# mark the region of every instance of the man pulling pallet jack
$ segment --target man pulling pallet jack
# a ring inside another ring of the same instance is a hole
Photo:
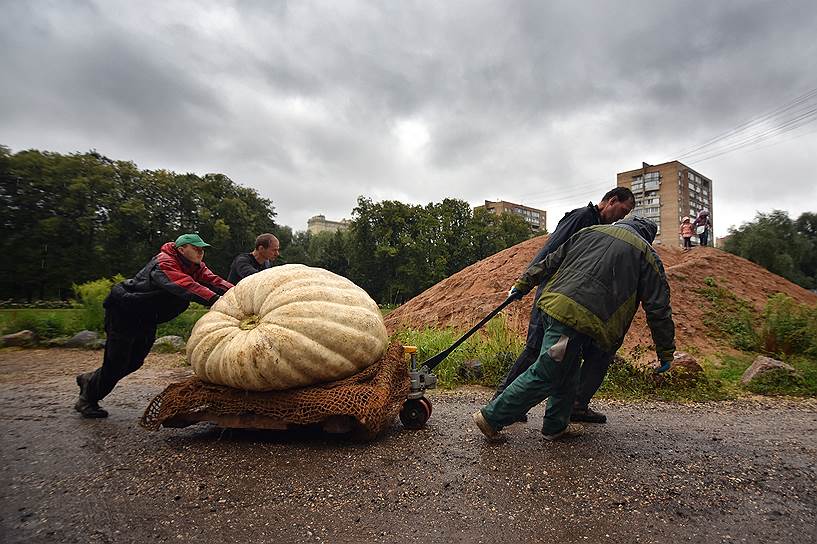
[[[543,339],[539,355],[535,362],[487,405],[472,415],[477,427],[490,440],[501,439],[500,429],[517,421],[532,407],[548,398],[542,432],[546,439],[555,440],[566,433],[578,386],[582,351],[593,343],[612,354],[621,344],[639,305],[643,305],[656,348],[659,362],[656,372],[664,372],[670,368],[675,348],[669,288],[661,261],[651,245],[657,231],[656,223],[639,217],[633,217],[611,225],[592,226],[579,231],[557,250],[529,266],[509,292],[508,300],[519,300],[536,285],[545,285],[535,304],[542,313]]]

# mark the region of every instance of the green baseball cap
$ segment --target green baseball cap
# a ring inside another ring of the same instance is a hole
[[[213,247],[205,242],[204,242],[200,236],[197,234],[190,233],[181,235],[176,239],[175,243],[176,247],[180,247],[184,245],[189,244],[193,245],[197,247]]]

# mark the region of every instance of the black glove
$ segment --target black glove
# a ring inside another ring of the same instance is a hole
[[[216,294],[214,294],[207,302],[207,307],[211,307],[220,299],[220,295]]]
[[[520,300],[524,297],[524,293],[518,289],[514,286],[509,290],[508,294],[508,298],[515,300]]]

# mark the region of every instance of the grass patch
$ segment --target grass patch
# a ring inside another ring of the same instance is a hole
[[[769,298],[763,313],[763,320],[760,329],[760,335],[763,351],[770,354],[791,355],[802,354],[817,358],[817,308],[797,303],[790,297],[779,293]]]
[[[88,314],[84,309],[58,309],[54,310],[34,309],[14,309],[10,310],[0,310],[0,334],[4,335],[13,333],[23,330],[31,330],[35,332],[40,340],[71,336],[86,329]],[[173,320],[159,325],[157,332],[157,337],[168,335],[176,335],[187,339],[197,320],[206,313],[207,309],[197,304],[191,304],[190,308]]]
[[[597,395],[602,398],[610,398],[624,400],[642,400],[646,399],[670,401],[701,401],[722,400],[735,397],[737,393],[724,385],[723,381],[704,366],[705,372],[693,379],[688,375],[671,373],[657,376],[650,371],[639,369],[628,363],[622,358],[617,356],[609,368],[607,375]]]
[[[190,308],[171,321],[159,325],[157,331],[157,338],[169,335],[179,336],[188,340],[193,327],[200,317],[207,313],[208,309],[204,307],[194,303]]]
[[[50,339],[65,336],[69,336],[83,329],[83,311],[79,309],[14,309],[10,310],[0,310],[0,334],[9,334],[24,330],[30,330],[36,333],[39,339]]]
[[[500,315],[491,320],[482,330],[472,336],[452,353],[438,366],[434,369],[440,387],[449,388],[468,383],[495,387],[505,375],[524,346],[524,340],[508,329],[504,316]],[[413,345],[418,347],[417,360],[421,362],[450,347],[464,332],[450,328],[441,330],[427,328],[422,330],[407,329],[396,333],[397,339],[405,345]],[[481,368],[481,375],[464,375],[461,369],[465,361],[479,361]]]
[[[786,362],[795,368],[795,374],[784,370],[773,370],[759,376],[744,387],[753,393],[770,396],[788,395],[792,396],[817,397],[817,360],[804,356],[792,356]]]
[[[755,351],[759,349],[760,339],[756,329],[756,320],[753,307],[748,301],[739,298],[733,293],[727,289],[718,285],[714,278],[708,277],[704,279],[705,287],[698,292],[711,303],[711,307],[704,315],[704,322],[707,326],[709,331],[714,332],[713,336],[720,337],[728,340],[733,347],[746,351]]]

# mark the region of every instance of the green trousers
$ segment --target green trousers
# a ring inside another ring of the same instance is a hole
[[[548,402],[544,419],[542,433],[547,434],[557,433],[567,427],[579,384],[582,349],[591,342],[590,338],[559,322],[543,313],[544,335],[540,353],[536,361],[522,374],[517,377],[501,394],[482,409],[483,416],[492,427],[497,430],[516,421],[518,417],[526,413],[534,406],[548,398]]]

